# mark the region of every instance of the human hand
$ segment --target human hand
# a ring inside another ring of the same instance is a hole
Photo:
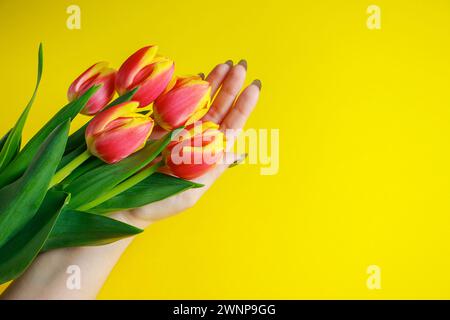
[[[212,95],[215,98],[209,111],[203,119],[214,122],[220,125],[220,130],[225,131],[230,129],[235,130],[242,129],[258,101],[261,87],[261,83],[258,79],[254,81],[240,94],[246,78],[247,64],[245,60],[241,60],[237,65],[233,66],[231,61],[216,66],[207,77],[206,80],[211,83],[212,91]],[[226,156],[227,161],[219,164],[213,169],[204,175],[194,181],[205,186],[189,190],[164,200],[153,203],[139,208],[117,213],[122,218],[130,223],[142,228],[144,228],[152,222],[158,220],[174,215],[187,209],[195,205],[201,197],[232,163],[241,161],[243,156],[232,153],[227,153]],[[227,147],[232,147],[236,136],[232,136],[227,142]],[[162,133],[159,131],[155,131],[153,137],[157,138]]]
[[[41,254],[22,276],[15,281],[2,296],[3,299],[88,299],[95,298],[103,283],[123,252],[132,240],[132,237],[104,246],[68,248],[54,250]],[[224,131],[228,129],[242,129],[258,100],[260,92],[261,84],[257,79],[239,95],[246,77],[246,62],[242,61],[234,67],[230,61],[216,66],[207,77],[212,87],[212,96],[218,93],[209,111],[204,120],[212,121],[220,125],[220,129]],[[112,215],[116,219],[144,228],[154,221],[176,214],[193,206],[233,161],[240,161],[239,156],[228,152],[227,157],[228,163],[219,164],[206,174],[194,181],[204,185],[200,188],[189,190],[173,197],[132,210],[117,212]],[[76,265],[85,270],[84,277],[88,280],[81,290],[67,290],[66,285],[67,274],[62,266]],[[235,138],[233,134],[227,142],[229,148],[233,143]],[[155,131],[153,138],[158,138],[163,132]]]

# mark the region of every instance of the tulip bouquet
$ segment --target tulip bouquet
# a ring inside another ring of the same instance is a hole
[[[79,76],[69,87],[67,104],[56,114],[22,147],[21,138],[24,126],[37,92],[42,75],[43,53],[39,46],[37,83],[32,97],[17,122],[0,141],[0,284],[14,279],[23,273],[39,253],[57,248],[106,244],[142,232],[140,229],[108,217],[108,213],[135,208],[169,197],[192,188],[203,187],[189,180],[202,175],[212,168],[224,154],[224,137],[215,123],[200,121],[211,105],[211,86],[200,76],[174,77],[174,62],[158,54],[158,46],[144,47],[129,57],[116,72],[104,62],[94,64]],[[84,126],[69,135],[70,123],[80,113],[92,117]]]

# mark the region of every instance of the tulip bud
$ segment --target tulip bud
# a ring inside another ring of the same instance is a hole
[[[148,46],[139,50],[129,57],[122,65],[117,73],[116,84],[116,89],[120,95],[139,87],[138,91],[134,95],[132,100],[139,102],[140,107],[144,107],[152,103],[164,90],[172,78],[174,70],[174,62],[168,58],[157,55],[158,46]]]
[[[89,100],[81,113],[87,115],[94,115],[100,111],[110,102],[114,95],[115,87],[115,79],[116,73],[114,69],[108,67],[108,62],[99,62],[90,67],[75,80],[70,86],[67,94],[69,101],[73,101],[85,93],[90,88],[95,85],[102,85],[93,96]]]
[[[179,77],[171,82],[163,94],[156,99],[153,110],[155,121],[163,128],[167,130],[172,130],[181,126],[189,125],[196,121],[201,119],[208,111],[211,103],[211,88],[210,84],[199,76],[190,76],[188,77]]]
[[[150,117],[137,113],[139,105],[137,102],[125,102],[103,111],[94,117],[87,127],[85,136],[88,149],[92,154],[109,164],[118,162],[144,147],[152,131],[154,123]]]
[[[224,134],[219,130],[219,126],[212,122],[196,122],[187,127],[177,137],[177,141],[171,142],[163,153],[163,156],[167,166],[171,173],[183,179],[193,179],[201,176],[214,167],[221,158],[224,152]]]

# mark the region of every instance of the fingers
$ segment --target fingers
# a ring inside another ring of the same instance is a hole
[[[211,92],[211,96],[214,97],[214,96],[224,80],[226,76],[232,67],[233,63],[230,59],[223,64],[220,64],[215,67],[210,73],[207,77],[206,79],[210,84],[212,89]]]
[[[204,193],[212,185],[214,181],[220,177],[226,170],[228,168],[244,160],[247,155],[238,155],[231,152],[227,152],[224,156],[222,162],[216,165],[217,166],[204,175],[195,180],[196,184],[197,183],[203,184],[205,187],[197,189]]]
[[[236,98],[241,90],[245,80],[246,74],[247,64],[245,60],[241,60],[240,62],[229,71],[224,80],[222,86],[213,102],[213,103],[209,111],[205,117],[205,120],[212,121],[220,124],[232,106]]]
[[[172,197],[149,204],[143,207],[134,209],[131,211],[133,219],[132,224],[141,227],[145,227],[150,222],[156,221],[170,216],[183,211],[195,205],[200,198],[223,173],[233,164],[241,162],[245,159],[246,155],[242,155],[238,156],[233,153],[227,153],[225,157],[226,161],[221,164],[219,164],[213,169],[201,177],[195,180],[195,182],[203,184],[203,187],[191,189]]]
[[[221,130],[224,131],[228,129],[237,130],[242,129],[247,121],[250,115],[257,103],[260,95],[261,85],[260,80],[254,80],[242,93],[237,100],[234,107],[232,108],[226,116],[221,125]],[[228,141],[226,142],[232,144],[235,138],[234,136],[227,136],[233,141]]]

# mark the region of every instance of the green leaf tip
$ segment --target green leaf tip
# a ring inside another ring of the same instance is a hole
[[[162,200],[193,188],[202,186],[203,185],[169,175],[156,172],[147,178],[125,191],[91,209],[86,211],[97,214],[102,214],[142,207],[151,203]]]
[[[25,125],[28,115],[36,97],[42,76],[43,64],[43,53],[42,44],[40,44],[38,52],[38,66],[37,79],[35,87],[33,94],[21,115],[15,125],[11,130],[5,143],[0,151],[0,174],[10,162],[15,158],[17,154],[20,149],[21,142],[23,129]]]
[[[46,242],[41,251],[46,251],[58,248],[68,247],[91,246],[103,245],[128,237],[136,235],[144,231],[139,228],[111,218],[81,211],[77,211],[64,209],[59,217]]]
[[[98,90],[98,86],[93,86],[85,92],[81,97],[69,103],[64,107],[38,131],[22,150],[6,168],[4,171],[0,172],[0,188],[12,182],[21,176],[29,165],[31,160],[32,159],[43,142],[54,129],[62,123],[66,121],[72,121],[84,107],[94,93]],[[84,133],[82,137],[84,140]]]

